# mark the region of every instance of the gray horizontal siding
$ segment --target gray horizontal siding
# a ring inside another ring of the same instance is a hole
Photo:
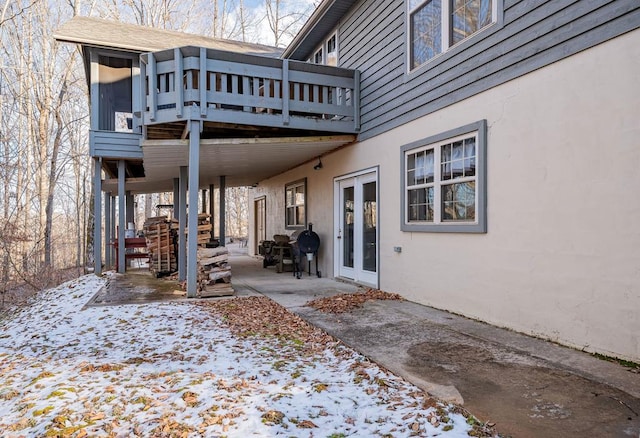
[[[486,29],[480,34],[465,41],[413,72],[407,73],[406,56],[405,2],[397,0],[366,0],[359,3],[345,18],[340,27],[340,63],[342,67],[357,69],[361,71],[361,139],[368,138],[445,107],[640,27],[640,3],[636,0],[556,0],[532,2],[528,1],[504,0],[502,21]]]
[[[130,159],[142,159],[143,155],[140,143],[142,136],[138,134],[123,132],[99,131],[90,131],[90,155],[94,157]]]

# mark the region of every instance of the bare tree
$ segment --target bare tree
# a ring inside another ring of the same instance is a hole
[[[277,47],[282,47],[292,39],[302,26],[307,18],[313,10],[313,3],[295,2],[284,0],[264,0],[265,16],[266,21],[274,39],[272,44]]]
[[[226,202],[225,204],[227,209],[225,219],[227,223],[227,234],[236,237],[246,237],[248,233],[248,187],[231,187],[226,189],[225,195],[226,197]]]

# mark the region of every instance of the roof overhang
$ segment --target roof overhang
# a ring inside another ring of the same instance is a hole
[[[333,135],[329,136],[269,138],[207,139],[200,140],[199,159],[200,187],[205,188],[211,184],[218,185],[220,176],[225,176],[226,186],[254,186],[259,182],[282,173],[307,162],[313,161],[325,154],[355,141],[356,135]],[[126,190],[135,193],[147,193],[173,191],[173,180],[179,177],[180,167],[189,165],[189,139],[185,140],[147,140],[142,142],[144,160],[145,178],[126,179]],[[108,179],[103,182],[103,191],[117,193],[117,179]]]
[[[282,50],[271,46],[221,39],[186,33],[106,20],[97,18],[76,16],[61,26],[54,34],[54,38],[59,41],[79,44],[90,47],[99,47],[139,53],[154,52],[184,46],[196,46],[241,53],[271,57],[277,57],[281,54]]]

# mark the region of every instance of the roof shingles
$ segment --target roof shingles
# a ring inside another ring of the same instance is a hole
[[[76,16],[60,27],[54,35],[57,40],[85,45],[126,50],[136,52],[152,52],[184,46],[197,46],[241,53],[271,57],[278,57],[282,53],[282,49],[264,45],[214,38],[198,35],[159,29],[89,17]]]

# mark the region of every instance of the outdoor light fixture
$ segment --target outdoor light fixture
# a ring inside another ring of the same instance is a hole
[[[314,170],[318,170],[322,169],[323,165],[320,158],[318,158],[318,162],[313,168]]]

